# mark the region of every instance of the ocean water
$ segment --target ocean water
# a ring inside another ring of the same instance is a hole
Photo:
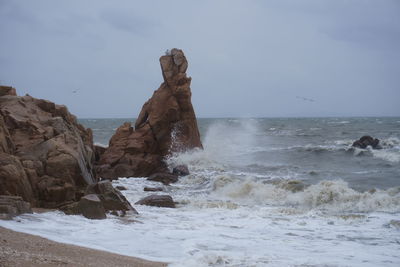
[[[88,220],[81,216],[67,216],[60,212],[52,212],[20,216],[11,221],[0,221],[0,225],[14,230],[40,235],[56,241],[90,247],[147,259],[169,262],[171,266],[400,266],[400,118],[267,118],[263,119],[198,119],[204,149],[173,155],[165,160],[170,164],[187,164],[191,173],[158,194],[170,194],[178,204],[176,209],[150,207],[135,205],[140,215],[131,215],[121,218],[109,215],[107,220]],[[118,126],[128,120],[120,119],[82,119],[81,123],[93,129],[95,143],[105,145]],[[142,191],[144,186],[161,186],[144,178],[122,178],[112,183],[127,187],[127,191],[122,191],[132,204],[151,193]],[[351,148],[352,142],[364,135],[370,135],[380,139],[383,149],[379,150]]]

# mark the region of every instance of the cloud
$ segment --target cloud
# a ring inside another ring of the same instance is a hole
[[[135,117],[142,105],[162,81],[158,59],[166,49],[177,47],[183,49],[189,61],[188,73],[192,78],[193,101],[197,115],[205,117],[220,116],[292,116],[367,115],[400,115],[398,106],[400,78],[398,74],[400,59],[398,1],[318,1],[314,0],[292,1],[175,1],[120,1],[116,3],[103,0],[91,1],[40,1],[0,1],[0,30],[3,38],[0,44],[0,79],[16,87],[21,94],[26,93],[67,105],[80,117]],[[318,99],[312,106],[299,100],[296,96]],[[79,95],[69,93],[79,87]]]

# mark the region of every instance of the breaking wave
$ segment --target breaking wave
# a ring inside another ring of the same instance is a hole
[[[299,181],[292,180],[272,181],[259,181],[250,178],[242,180],[224,176],[220,176],[213,182],[214,193],[222,195],[236,201],[250,205],[265,205],[282,206],[300,208],[306,211],[313,209],[322,210],[333,213],[350,212],[370,212],[374,211],[395,212],[400,212],[400,187],[391,188],[386,190],[379,190],[375,189],[365,192],[359,192],[349,187],[347,183],[341,180],[330,181],[326,180],[313,185],[306,185]]]

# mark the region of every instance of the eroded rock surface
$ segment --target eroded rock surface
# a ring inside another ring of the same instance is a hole
[[[0,219],[4,219],[8,220],[11,219],[15,216],[25,213],[32,213],[31,206],[30,208],[30,203],[23,200],[22,197],[16,196],[12,196],[0,195]]]
[[[161,69],[164,80],[159,89],[156,90],[153,95],[143,106],[134,127],[130,123],[126,123],[119,127],[109,143],[109,147],[101,154],[98,168],[97,169],[99,174],[102,178],[115,179],[119,177],[133,177],[148,176],[157,172],[166,172],[167,169],[163,161],[164,157],[173,152],[182,151],[189,149],[202,147],[196,119],[191,100],[191,78],[186,76],[186,72],[188,65],[186,58],[182,50],[176,49],[172,49],[170,53],[160,58]]]
[[[87,185],[96,181],[95,175],[93,171],[94,157],[92,135],[91,129],[86,129],[76,121],[76,117],[69,113],[66,107],[46,100],[34,98],[28,95],[22,97],[16,96],[15,89],[2,86],[0,90],[0,195],[18,195],[36,207],[55,208],[67,202],[78,201]]]

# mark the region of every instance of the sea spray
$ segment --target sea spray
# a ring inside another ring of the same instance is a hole
[[[390,212],[400,212],[400,187],[391,188],[386,190],[373,190],[365,192],[359,192],[349,187],[347,183],[342,180],[328,181],[322,181],[314,185],[301,187],[301,182],[284,180],[278,181],[262,181],[250,178],[244,179],[234,179],[233,177],[219,176],[213,183],[214,194],[218,194],[229,198],[235,201],[235,203],[242,203],[246,205],[259,205],[286,206],[295,207],[304,211],[316,210],[327,211],[331,213],[350,212],[371,212],[375,211]]]
[[[241,119],[243,120],[238,120],[213,123],[208,129],[203,140],[203,145],[204,149],[196,149],[180,153],[175,153],[166,159],[168,165],[178,165],[183,164],[188,165],[190,169],[218,169],[220,170],[226,167],[251,161],[249,154],[257,145],[256,142],[256,137],[259,131],[257,121],[253,119]]]

